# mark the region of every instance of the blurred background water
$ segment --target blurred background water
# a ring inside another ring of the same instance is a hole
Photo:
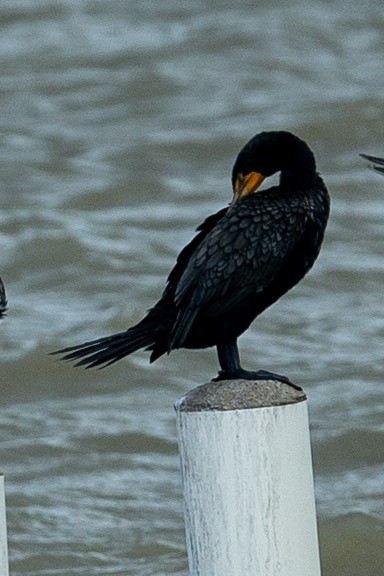
[[[6,472],[10,561],[13,576],[87,575],[186,576],[187,568],[173,403],[189,389],[210,379],[217,371],[215,351],[179,351],[149,366],[147,354],[142,351],[104,371],[83,371],[46,356],[51,350],[122,330],[139,319],[158,297],[176,256],[203,218],[229,203],[231,166],[240,146],[261,129],[289,129],[309,142],[333,197],[332,215],[321,257],[308,277],[255,323],[240,341],[244,364],[287,373],[309,395],[323,576],[376,576],[384,573],[383,391],[384,178],[369,170],[358,152],[384,154],[384,77],[383,56],[384,10],[381,2],[262,0],[258,2],[83,0],[0,0],[0,114],[1,118],[0,271],[8,290],[9,314],[1,323],[0,467]]]

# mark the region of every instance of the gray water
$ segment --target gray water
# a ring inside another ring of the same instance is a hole
[[[104,371],[83,371],[46,355],[54,349],[123,330],[141,317],[160,295],[166,277],[181,247],[191,238],[198,223],[231,200],[230,169],[240,146],[261,129],[289,129],[309,142],[333,197],[332,215],[321,256],[308,277],[256,321],[240,341],[244,365],[284,372],[304,387],[309,397],[323,576],[379,576],[384,574],[383,384],[384,178],[370,170],[357,153],[384,154],[383,2],[302,2],[269,0],[258,2],[78,0],[1,0],[0,5],[0,110],[1,120],[0,269],[9,297],[9,315],[1,323],[1,408],[0,467],[5,471],[11,572],[13,576],[112,575],[156,576],[188,574],[173,402],[191,388],[209,380],[218,370],[215,351],[177,351],[149,366],[146,352],[140,352]]]

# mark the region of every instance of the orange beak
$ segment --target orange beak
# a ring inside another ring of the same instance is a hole
[[[232,203],[257,191],[260,186],[266,177],[259,173],[255,172],[251,172],[244,176],[240,174],[236,178],[234,190],[234,197]]]

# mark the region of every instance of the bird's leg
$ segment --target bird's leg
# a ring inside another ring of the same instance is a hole
[[[217,350],[219,362],[220,366],[222,370],[219,372],[219,376],[222,374],[226,375],[229,374],[234,374],[241,369],[239,352],[236,339],[230,343],[220,344],[217,345]]]
[[[255,371],[248,371],[242,368],[240,362],[240,358],[236,339],[228,343],[217,345],[217,350],[219,362],[221,369],[214,381],[243,379],[248,380],[273,380],[280,381],[289,385],[297,390],[301,390],[303,389],[294,384],[285,376],[263,370]]]

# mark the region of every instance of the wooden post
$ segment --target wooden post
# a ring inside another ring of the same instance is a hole
[[[6,514],[5,493],[4,480],[4,476],[2,472],[0,472],[0,576],[8,576],[9,572],[8,555],[7,537]]]
[[[208,383],[193,390],[175,404],[181,460],[188,556],[191,576],[320,576],[320,568],[306,395],[284,383],[267,381],[237,381]]]

